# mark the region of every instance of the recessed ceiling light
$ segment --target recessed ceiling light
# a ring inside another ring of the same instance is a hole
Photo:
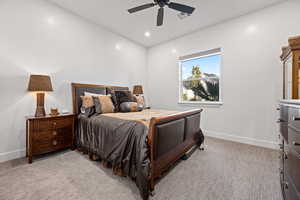
[[[116,44],[115,49],[117,50],[121,50],[121,46],[118,44]]]
[[[52,25],[55,24],[55,20],[54,17],[48,17],[47,20],[48,24]]]
[[[250,34],[255,33],[257,30],[257,26],[253,25],[251,25],[246,28],[246,32]]]
[[[148,32],[145,32],[144,36],[145,34],[145,37],[150,37],[151,36],[150,32],[146,31]]]
[[[177,51],[176,49],[172,49],[172,53],[174,54],[178,52]]]

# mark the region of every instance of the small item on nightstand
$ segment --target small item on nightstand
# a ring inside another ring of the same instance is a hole
[[[69,114],[69,110],[65,109],[63,109],[62,112],[62,114]]]
[[[51,115],[52,116],[56,116],[60,114],[61,113],[59,113],[57,108],[51,108],[50,116]]]

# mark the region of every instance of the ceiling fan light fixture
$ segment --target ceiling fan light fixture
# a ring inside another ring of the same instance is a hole
[[[182,13],[177,14],[178,18],[182,20],[192,15],[188,13],[180,12]]]

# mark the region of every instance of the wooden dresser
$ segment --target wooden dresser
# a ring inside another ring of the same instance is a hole
[[[74,148],[74,127],[75,115],[71,114],[66,115],[51,116],[39,117],[26,117],[26,155],[28,158],[28,162],[32,164],[32,158],[33,156],[51,152],[62,149],[70,147]]]
[[[282,100],[279,106],[280,116],[278,121],[280,125],[280,133],[279,137],[280,141],[280,175],[280,179],[282,190],[283,198],[286,200],[300,200],[300,100]]]

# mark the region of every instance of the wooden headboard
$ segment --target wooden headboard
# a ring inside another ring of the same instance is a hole
[[[79,97],[84,95],[84,92],[88,92],[93,93],[102,94],[106,95],[107,93],[107,89],[122,90],[129,90],[129,88],[127,87],[118,86],[100,85],[91,84],[77,83],[72,83],[72,93],[73,109],[73,113],[75,114],[79,114],[80,110],[81,102],[81,98]]]

